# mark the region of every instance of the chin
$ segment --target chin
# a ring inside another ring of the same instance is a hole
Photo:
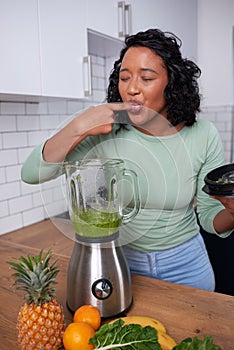
[[[129,113],[129,117],[133,125],[138,126],[143,126],[146,122],[147,124],[147,121],[145,117],[140,114],[137,114]]]

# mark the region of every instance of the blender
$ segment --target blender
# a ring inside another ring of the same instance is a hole
[[[125,168],[123,159],[102,159],[86,159],[79,161],[65,164],[69,214],[71,222],[75,231],[74,248],[69,262],[67,278],[67,307],[73,313],[80,305],[90,304],[98,308],[103,318],[111,317],[123,314],[132,305],[132,288],[130,271],[123,251],[119,241],[119,229],[121,225],[127,223],[137,215],[140,206],[137,176],[133,171]],[[130,191],[125,190],[130,187]]]

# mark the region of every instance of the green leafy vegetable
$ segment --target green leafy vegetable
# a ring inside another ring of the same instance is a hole
[[[210,336],[205,335],[203,340],[196,337],[192,338],[188,338],[184,340],[173,348],[172,350],[223,350],[217,345],[213,344],[213,338]]]
[[[122,350],[162,350],[158,342],[157,332],[156,329],[150,326],[143,327],[138,324],[132,324],[124,325],[124,321],[121,319],[119,319],[112,324],[103,324],[100,328],[90,340],[90,343],[95,345],[95,350],[107,350],[111,349]]]

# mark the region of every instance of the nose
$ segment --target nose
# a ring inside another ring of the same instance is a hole
[[[137,79],[132,79],[129,81],[128,88],[128,93],[131,95],[136,95],[140,93],[140,89],[139,85],[137,81]]]

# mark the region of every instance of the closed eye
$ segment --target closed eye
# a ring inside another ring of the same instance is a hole
[[[145,81],[151,81],[155,79],[156,78],[143,77],[142,76],[142,80]]]
[[[121,82],[122,81],[126,81],[130,79],[129,77],[120,77]]]

